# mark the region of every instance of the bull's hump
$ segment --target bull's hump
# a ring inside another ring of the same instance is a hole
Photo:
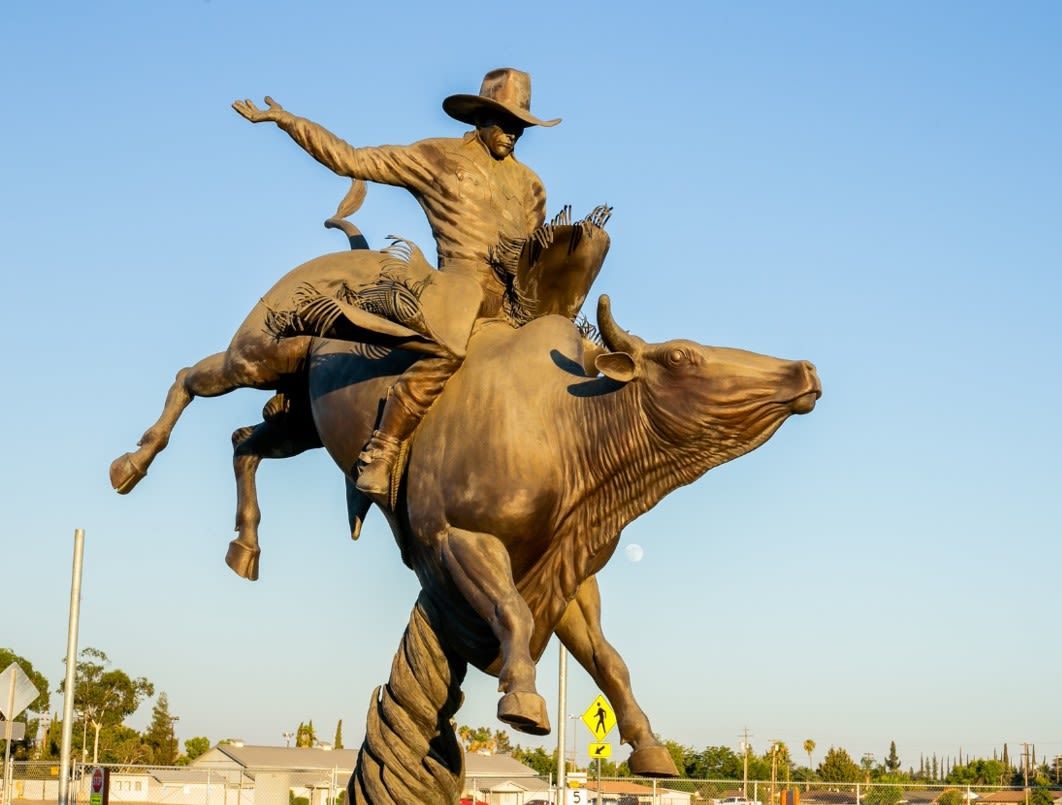
[[[480,361],[499,362],[505,364],[515,375],[531,372],[539,375],[550,368],[569,374],[582,373],[581,364],[584,342],[581,335],[572,322],[562,316],[552,315],[537,319],[515,330],[501,323],[493,323],[484,327],[470,345],[468,358]]]

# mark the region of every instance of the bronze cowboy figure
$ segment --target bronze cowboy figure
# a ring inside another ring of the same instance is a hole
[[[269,97],[264,111],[247,99],[232,106],[251,122],[274,121],[323,165],[354,180],[346,213],[360,205],[365,180],[406,187],[424,209],[436,241],[440,270],[433,269],[414,245],[402,242],[382,251],[360,250],[321,257],[290,272],[266,294],[244,322],[227,350],[179,372],[159,421],[142,436],[137,450],[120,456],[111,465],[111,484],[121,493],[130,492],[165,445],[181,411],[196,396],[216,396],[244,386],[278,391],[263,410],[263,423],[234,431],[234,465],[238,483],[237,537],[230,545],[227,562],[240,576],[258,578],[258,510],[253,475],[261,458],[287,457],[320,445],[306,399],[304,372],[311,336],[339,336],[369,343],[413,349],[421,355],[393,384],[374,431],[355,465],[347,468],[351,534],[357,538],[370,499],[385,508],[391,507],[401,469],[398,452],[461,363],[476,322],[499,318],[517,327],[538,316],[557,313],[574,319],[603,263],[610,242],[603,228],[610,211],[602,206],[574,224],[566,207],[552,222],[545,223],[545,190],[536,174],[514,158],[513,147],[527,126],[555,126],[560,120],[542,120],[530,113],[530,75],[505,67],[485,75],[479,95],[453,95],[442,106],[452,117],[477,127],[460,138],[433,138],[409,146],[353,147],[315,123],[287,112]],[[326,225],[346,225],[333,217]]]

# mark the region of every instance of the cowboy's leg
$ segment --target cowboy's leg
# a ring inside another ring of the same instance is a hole
[[[392,471],[402,442],[410,437],[425,414],[442,391],[447,381],[461,365],[461,359],[453,356],[423,358],[416,362],[401,375],[389,392],[377,428],[358,459],[356,488],[384,508],[389,508],[389,494]]]
[[[595,577],[590,577],[580,585],[574,598],[569,604],[555,630],[557,635],[573,656],[587,671],[615,709],[622,742],[630,744],[634,750],[629,760],[629,766],[635,774],[651,776],[677,776],[678,772],[667,750],[653,735],[649,720],[634,698],[631,688],[629,671],[622,657],[603,635],[600,620],[601,608],[599,591]]]

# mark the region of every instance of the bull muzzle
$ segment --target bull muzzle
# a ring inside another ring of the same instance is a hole
[[[822,386],[815,367],[811,362],[807,361],[795,361],[796,387],[800,391],[789,403],[792,413],[800,415],[809,413],[814,409],[817,401],[822,396]]]

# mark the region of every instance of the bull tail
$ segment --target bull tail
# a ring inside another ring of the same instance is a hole
[[[342,230],[347,237],[352,250],[361,250],[369,248],[367,241],[358,227],[345,219],[361,208],[367,190],[365,182],[359,179],[352,179],[350,188],[338,206],[335,215],[323,222],[326,228]]]

